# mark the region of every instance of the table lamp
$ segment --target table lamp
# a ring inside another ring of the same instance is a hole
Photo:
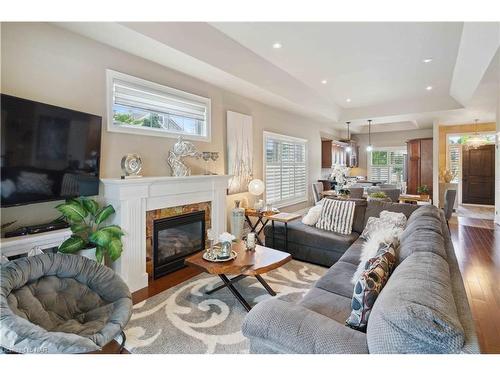
[[[263,181],[259,179],[254,179],[249,182],[248,187],[249,193],[256,197],[257,197],[263,194],[265,190],[265,185]],[[261,209],[262,207],[262,201],[261,203],[260,200],[254,203],[254,209]]]

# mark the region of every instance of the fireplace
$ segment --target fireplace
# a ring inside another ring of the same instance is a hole
[[[156,279],[169,273],[184,267],[184,258],[205,248],[205,211],[198,211],[185,214],[154,220],[153,225],[153,278]]]

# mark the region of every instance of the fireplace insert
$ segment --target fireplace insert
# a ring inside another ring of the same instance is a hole
[[[205,211],[198,211],[196,212],[155,220],[153,224],[153,278],[156,279],[169,273],[184,267],[184,258],[192,254],[205,249]]]

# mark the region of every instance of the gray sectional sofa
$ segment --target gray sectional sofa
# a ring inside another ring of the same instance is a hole
[[[256,353],[480,353],[465,290],[443,213],[433,206],[419,207],[388,203],[370,202],[364,208],[364,222],[371,216],[377,216],[383,210],[404,212],[409,218],[398,253],[398,264],[375,302],[368,323],[367,332],[361,332],[345,326],[345,322],[351,311],[351,301],[353,290],[351,279],[359,262],[359,256],[364,239],[358,238],[359,232],[341,242],[336,236],[330,248],[325,239],[308,242],[306,251],[300,249],[299,244],[307,236],[300,236],[298,232],[299,224],[294,226],[294,234],[289,236],[294,245],[289,247],[293,255],[300,259],[321,263],[336,262],[298,303],[291,303],[276,297],[257,304],[245,318],[242,329],[245,336],[250,340],[251,352]],[[322,254],[317,259],[313,254],[317,249]]]

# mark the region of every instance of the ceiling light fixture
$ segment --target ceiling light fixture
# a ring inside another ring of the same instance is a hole
[[[350,121],[346,122],[347,126],[347,135],[348,145],[345,149],[345,150],[347,153],[351,153],[352,151],[351,143],[350,132]]]
[[[279,49],[282,48],[282,44],[280,42],[276,42],[271,46],[275,49]]]
[[[434,88],[431,86],[427,86],[426,89],[428,91],[430,91]]]
[[[433,59],[431,58],[425,58],[427,59],[423,59],[422,62],[425,63],[429,63],[433,61]]]
[[[367,145],[366,150],[367,152],[371,152],[373,151],[373,147],[371,143],[371,124],[372,120],[368,120],[368,128],[369,132],[368,137],[369,135],[368,142],[368,147]]]
[[[320,82],[323,84],[327,84],[328,81],[325,79],[324,79]]]
[[[347,103],[350,103],[351,101],[350,97],[349,99],[348,97],[346,100]]]
[[[487,140],[479,134],[478,130],[478,123],[479,119],[474,119],[475,125],[475,131],[473,135],[469,138],[466,141],[465,145],[466,149],[476,149],[486,144]]]

